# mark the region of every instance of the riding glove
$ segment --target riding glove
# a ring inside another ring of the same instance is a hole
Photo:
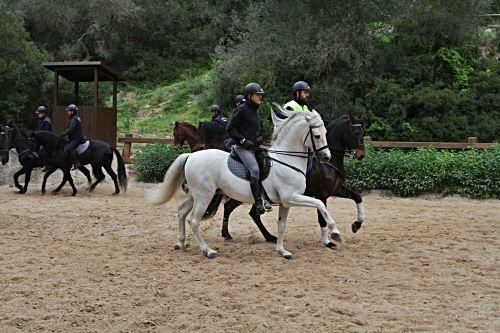
[[[245,149],[251,150],[255,148],[255,144],[251,140],[245,139],[242,144]]]

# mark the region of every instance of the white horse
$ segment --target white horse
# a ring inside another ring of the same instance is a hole
[[[306,187],[305,175],[307,164],[308,149],[312,150],[321,161],[328,161],[331,156],[327,146],[325,126],[319,114],[315,111],[296,111],[292,112],[280,109],[287,118],[273,133],[273,141],[269,151],[269,156],[274,162],[269,175],[262,183],[270,199],[275,203],[279,203],[278,236],[276,249],[285,259],[292,259],[292,254],[284,248],[285,225],[290,206],[314,207],[319,210],[327,222],[328,227],[321,231],[323,236],[329,241],[329,229],[333,238],[340,242],[340,233],[335,222],[328,212],[325,206],[320,200],[303,195]],[[201,252],[209,258],[215,258],[218,253],[207,245],[200,232],[199,223],[202,219],[214,195],[221,192],[241,202],[250,203],[254,202],[248,181],[239,178],[232,174],[227,165],[228,153],[218,150],[211,149],[189,154],[182,154],[173,163],[168,170],[163,181],[156,190],[147,193],[146,198],[150,203],[159,204],[169,201],[186,179],[189,190],[189,198],[178,207],[179,227],[179,237],[175,249],[185,249],[185,218],[192,211],[189,222],[198,241]]]

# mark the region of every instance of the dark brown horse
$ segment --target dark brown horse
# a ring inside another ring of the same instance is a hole
[[[347,188],[344,185],[346,175],[344,167],[344,156],[347,151],[351,151],[353,158],[359,159],[363,159],[365,155],[364,142],[364,130],[361,119],[344,116],[330,123],[327,127],[327,138],[328,144],[332,157],[330,161],[326,163],[321,163],[315,159],[311,172],[307,175],[306,180],[307,185],[305,194],[321,200],[326,205],[327,198],[331,196],[353,199],[357,205],[358,219],[352,223],[352,231],[357,232],[364,221],[364,209],[362,203],[362,197],[358,194]],[[222,236],[227,240],[231,240],[232,238],[228,230],[229,217],[233,210],[242,203],[231,198],[224,205],[224,212],[222,232]],[[267,241],[272,242],[276,242],[276,237],[270,234],[261,222],[259,215],[254,213],[253,208],[249,213],[256,224]],[[322,228],[327,226],[326,222],[318,211],[318,222]],[[327,247],[332,248],[336,247],[335,243],[330,243]]]
[[[214,121],[200,122],[198,129],[193,125],[186,122],[178,122],[176,121],[173,129],[174,139],[174,147],[179,150],[187,140],[191,152],[194,152],[205,149],[224,149],[224,141],[227,137],[227,132],[222,126]]]
[[[4,165],[9,162],[9,155],[11,142],[12,138],[13,128],[11,127],[0,125],[0,160],[3,166]]]
[[[190,148],[190,151],[193,152],[204,149],[204,145],[202,141],[201,137],[198,132],[198,128],[193,125],[186,122],[180,122],[176,121],[174,127],[173,131],[174,139],[174,146],[176,149],[180,149],[186,140]]]

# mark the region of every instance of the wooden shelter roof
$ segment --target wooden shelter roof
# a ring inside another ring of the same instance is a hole
[[[43,63],[43,67],[53,71],[57,70],[59,75],[73,82],[94,82],[94,69],[98,68],[98,77],[99,81],[125,81],[124,77],[119,73],[101,61],[83,61],[79,62],[51,62]]]

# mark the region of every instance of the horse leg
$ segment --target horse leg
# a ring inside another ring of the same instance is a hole
[[[77,190],[75,186],[70,172],[69,169],[64,172],[67,173],[67,180],[69,181],[70,185],[71,186],[73,191],[71,195],[72,196],[76,196],[77,192]]]
[[[63,170],[63,179],[58,187],[51,192],[55,194],[59,192],[66,183],[68,180],[68,178],[65,172]]]
[[[288,217],[289,208],[287,208],[282,205],[279,206],[278,229],[278,236],[276,246],[276,250],[286,259],[292,259],[292,253],[285,250],[284,247],[284,242],[285,230],[287,215]]]
[[[98,183],[100,183],[105,177],[100,166],[99,167],[92,165],[92,169],[95,177],[96,177],[96,181],[90,186],[89,191],[90,192],[92,192],[94,190]]]
[[[47,171],[44,174],[42,185],[41,192],[43,194],[47,193],[46,192],[46,182],[49,176],[57,170],[57,169],[52,167]]]
[[[200,250],[204,255],[211,259],[215,258],[217,256],[217,252],[209,247],[203,238],[201,234],[199,225],[199,221],[201,221],[212,198],[215,193],[210,194],[210,195],[203,197],[201,195],[197,195],[197,198],[193,198],[194,202],[193,212],[191,214],[189,221],[191,227],[198,241]]]
[[[331,249],[336,249],[337,246],[332,242],[331,242],[329,234],[329,230],[327,227],[327,223],[323,216],[319,210],[317,210],[318,220],[319,226],[320,224],[321,234],[321,242],[327,247]],[[317,198],[325,205],[325,209],[327,205],[327,198]]]
[[[226,241],[230,241],[233,239],[228,230],[228,224],[230,215],[234,210],[235,209],[242,204],[242,203],[234,199],[229,198],[224,205],[223,224],[221,234],[222,232],[222,236]]]
[[[27,168],[25,176],[25,180],[24,187],[22,191],[19,192],[22,193],[26,193],[27,191],[29,182],[30,182],[32,170],[34,169],[30,168]]]
[[[194,203],[193,199],[190,195],[189,198],[182,203],[178,207],[179,232],[178,241],[175,246],[174,249],[179,250],[183,250],[185,247],[185,221],[187,216],[192,209]]]
[[[365,212],[363,204],[361,195],[355,192],[344,186],[342,186],[334,195],[338,197],[352,199],[356,203],[357,213],[357,220],[353,221],[351,228],[353,233],[356,233],[361,227],[365,219]]]
[[[81,172],[86,176],[88,183],[89,188],[92,182],[91,175],[90,176],[90,172],[85,166],[81,166],[77,169]]]
[[[16,187],[17,188],[19,189],[19,193],[25,193],[21,191],[23,191],[23,187],[20,185],[18,180],[19,176],[26,173],[26,170],[24,166],[19,170],[19,171],[15,173],[13,177],[14,179],[14,183]]]
[[[112,179],[114,183],[115,187],[115,193],[114,191],[113,195],[116,195],[120,193],[119,185],[118,184],[117,177],[116,173],[112,170],[111,165],[106,165],[104,167],[106,171]]]
[[[255,212],[255,209],[253,205],[249,213],[249,214],[252,218],[254,222],[257,226],[261,232],[267,242],[277,243],[277,238],[268,232],[268,231],[263,224],[261,220],[260,215]]]
[[[331,232],[331,236],[336,242],[341,242],[340,233],[336,224],[334,220],[330,215],[327,210],[324,204],[320,200],[297,193],[293,193],[291,197],[287,203],[291,206],[297,206],[314,207],[319,210],[322,216],[324,217]]]

